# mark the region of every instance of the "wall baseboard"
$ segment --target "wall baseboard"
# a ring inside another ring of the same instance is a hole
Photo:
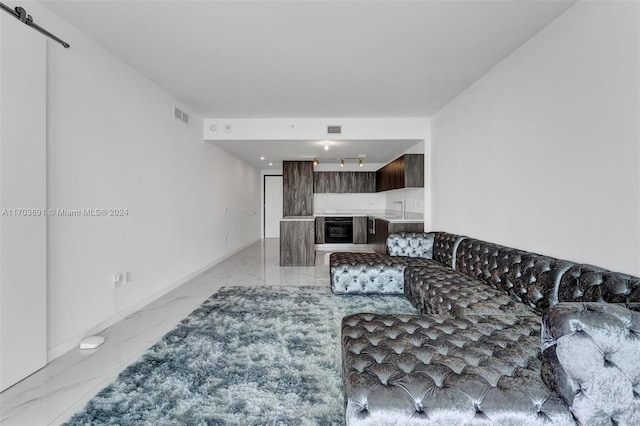
[[[79,333],[52,347],[47,349],[47,364],[67,352],[77,347],[83,337],[98,334],[113,325],[120,321],[125,317],[132,314],[148,305],[154,301],[191,280],[198,275],[261,240],[260,237],[238,248],[192,272],[180,279],[153,293],[134,304],[115,313],[99,323],[89,328],[84,333]]]

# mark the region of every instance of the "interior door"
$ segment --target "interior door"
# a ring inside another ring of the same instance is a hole
[[[283,210],[283,179],[282,175],[264,175],[264,238],[279,238],[280,234],[280,218],[282,218]]]

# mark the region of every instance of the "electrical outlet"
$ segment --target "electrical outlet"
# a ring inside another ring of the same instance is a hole
[[[132,276],[131,272],[127,271],[125,274],[125,283],[128,283],[132,281]]]
[[[123,279],[123,274],[121,273],[115,273],[113,277],[113,284],[114,288],[115,288],[119,287],[122,283]]]

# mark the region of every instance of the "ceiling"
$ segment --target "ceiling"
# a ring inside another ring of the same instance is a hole
[[[357,164],[356,158],[362,157],[365,164],[385,164],[397,158],[400,154],[410,150],[420,143],[420,140],[354,140],[344,141],[334,140],[328,141],[302,140],[275,141],[271,140],[228,140],[224,141],[216,141],[215,144],[241,158],[260,169],[280,168],[283,159],[292,160],[311,160],[318,158],[321,164],[339,164],[339,159],[348,157],[347,164]],[[324,150],[324,144],[329,144],[329,150]],[[423,147],[421,152],[425,152]]]
[[[45,5],[163,88],[201,116],[213,118],[429,117],[573,4],[575,0],[421,1],[310,1],[298,0],[270,1],[138,1],[116,0],[67,1],[47,0]],[[264,145],[253,143],[255,149],[237,148],[235,153],[250,161],[261,155],[259,151]],[[371,147],[362,153],[355,144],[348,156],[375,155]],[[283,143],[272,148],[285,153],[302,147]],[[307,150],[300,154],[309,158],[315,154]]]

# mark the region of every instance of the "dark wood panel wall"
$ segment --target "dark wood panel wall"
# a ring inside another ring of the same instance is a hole
[[[313,167],[313,162],[309,161],[283,161],[283,216],[309,216],[313,215],[313,182],[314,178]]]

